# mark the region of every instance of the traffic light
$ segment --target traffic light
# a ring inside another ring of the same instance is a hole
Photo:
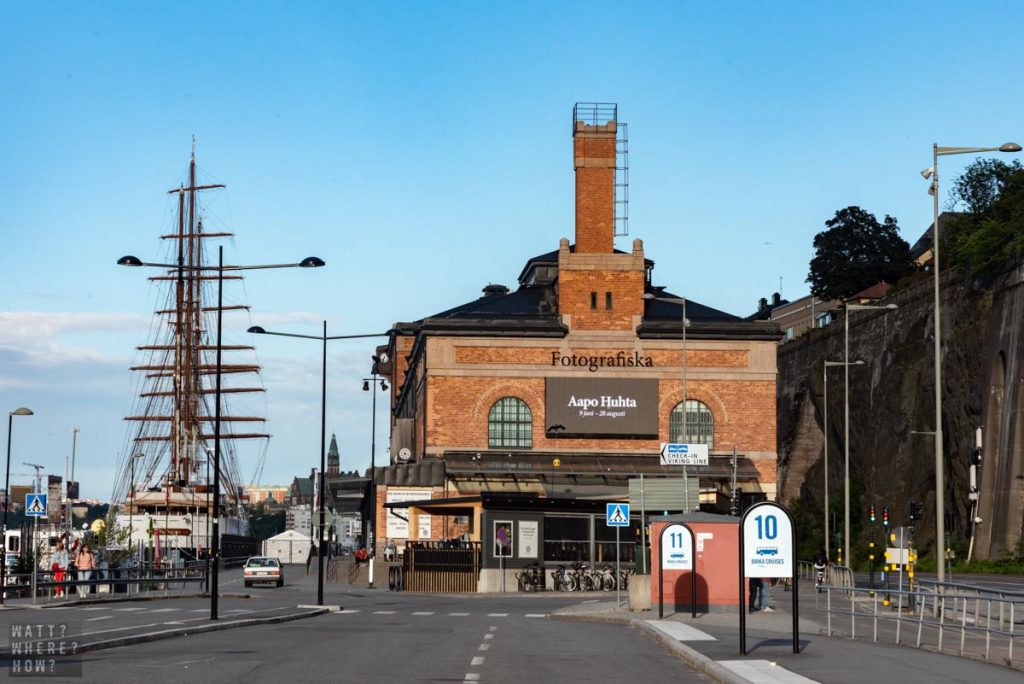
[[[882,525],[888,527],[889,523],[889,507],[883,507],[882,516]]]
[[[982,462],[982,451],[981,447],[977,447],[972,451],[971,458],[971,463],[976,466],[980,466]]]
[[[909,504],[909,516],[911,525],[923,519],[923,503],[911,501]]]
[[[874,524],[876,520],[876,509],[874,504],[869,504],[868,508],[869,523]]]

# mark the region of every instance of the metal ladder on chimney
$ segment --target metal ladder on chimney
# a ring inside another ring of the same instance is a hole
[[[628,191],[629,177],[628,152],[628,124],[617,122],[616,147],[616,161],[614,181],[615,198],[614,223],[614,236],[628,236],[628,209],[629,195]]]

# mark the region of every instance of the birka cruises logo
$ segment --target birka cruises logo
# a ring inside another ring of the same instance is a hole
[[[557,351],[552,351],[551,365],[557,367],[585,367],[591,372],[596,372],[601,368],[627,368],[644,367],[649,368],[653,367],[652,357],[643,355],[636,350],[632,352],[619,351],[613,354],[609,353],[602,355],[580,355],[574,354],[564,355]]]

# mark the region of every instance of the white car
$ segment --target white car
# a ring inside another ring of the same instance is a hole
[[[284,585],[283,569],[279,560],[275,557],[266,557],[258,556],[249,558],[246,562],[243,569],[243,581],[246,588],[250,587],[257,583],[274,583],[278,588]]]

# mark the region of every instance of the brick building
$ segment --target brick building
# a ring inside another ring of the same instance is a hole
[[[628,252],[616,250],[616,186],[623,183],[616,111],[576,106],[572,125],[576,212],[574,244],[562,237],[556,250],[528,259],[514,289],[492,284],[483,288],[483,297],[413,322],[396,324],[387,345],[379,348],[374,370],[387,378],[392,387],[391,466],[377,471],[377,540],[404,532],[411,538],[447,539],[461,534],[489,544],[481,507],[498,495],[510,495],[544,509],[545,501],[563,501],[563,509],[606,500],[627,500],[629,481],[644,473],[649,482],[682,476],[680,467],[660,465],[662,442],[704,443],[709,449],[709,465],[688,468],[703,510],[729,512],[733,476],[746,499],[776,497],[776,346],[780,336],[776,327],[765,321],[750,321],[674,295],[653,283],[654,262],[645,255],[642,240],[634,239]],[[436,500],[433,506],[416,504],[398,525],[387,502]],[[549,532],[546,523],[540,544],[547,554]]]

